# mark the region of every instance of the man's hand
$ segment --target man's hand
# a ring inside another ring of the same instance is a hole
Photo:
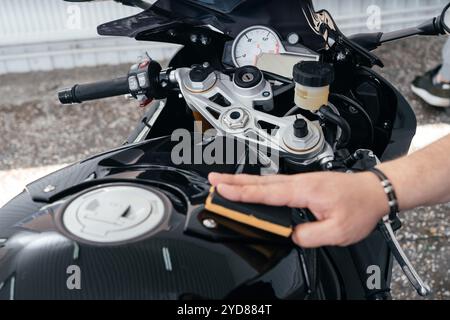
[[[222,175],[213,173],[209,177],[210,182],[218,188],[218,192],[223,196],[234,201],[300,208],[307,208],[314,214],[318,221],[297,226],[293,236],[293,241],[302,247],[317,247],[329,245],[346,246],[362,240],[373,230],[377,223],[389,210],[387,197],[377,177],[372,173],[345,174],[341,173],[313,173],[290,176],[276,176],[266,177],[239,175]],[[435,143],[407,157],[381,164],[378,168],[384,172],[393,184],[398,199],[400,210],[408,210],[419,206],[450,202],[450,168],[449,164],[450,134]]]
[[[275,206],[288,206],[294,208],[307,208],[314,214],[318,221],[299,225],[295,230],[292,238],[295,243],[303,247],[310,248],[330,245],[335,246],[346,246],[361,241],[372,232],[379,221],[389,210],[387,198],[377,177],[371,173],[346,174],[336,173],[316,173],[287,176],[282,175],[266,177],[243,175],[225,175],[213,173],[209,176],[210,183],[217,187],[219,193],[230,200],[239,202],[254,203],[260,203]]]

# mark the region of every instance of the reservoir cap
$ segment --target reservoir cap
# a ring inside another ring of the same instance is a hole
[[[334,69],[332,65],[327,63],[312,61],[305,61],[299,63],[294,66],[293,71],[293,77],[296,83],[308,87],[324,87],[330,85],[334,80]]]

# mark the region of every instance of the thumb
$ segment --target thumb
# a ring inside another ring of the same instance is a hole
[[[292,236],[292,239],[298,246],[306,248],[316,248],[324,246],[333,245],[335,241],[335,237],[334,232],[336,228],[334,228],[332,220],[324,220],[322,221],[312,222],[301,224],[296,227]]]

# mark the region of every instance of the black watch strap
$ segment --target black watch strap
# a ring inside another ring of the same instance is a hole
[[[376,168],[373,168],[369,170],[369,171],[375,174],[380,180],[385,193],[386,193],[388,199],[388,203],[390,208],[389,216],[390,220],[394,220],[399,212],[399,207],[398,200],[396,194],[396,193],[392,184],[388,177],[380,170]]]

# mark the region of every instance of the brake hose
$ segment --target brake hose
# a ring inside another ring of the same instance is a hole
[[[336,125],[340,128],[341,128],[342,132],[337,145],[338,148],[343,148],[347,146],[350,141],[351,135],[351,128],[349,124],[344,118],[339,115],[338,115],[328,106],[322,106],[319,110],[320,115],[326,120]]]
[[[370,116],[367,112],[360,104],[344,95],[334,93],[329,96],[337,98],[339,99],[350,105],[360,112],[366,119],[369,125],[370,131],[370,143],[373,144],[375,137],[374,125]]]

